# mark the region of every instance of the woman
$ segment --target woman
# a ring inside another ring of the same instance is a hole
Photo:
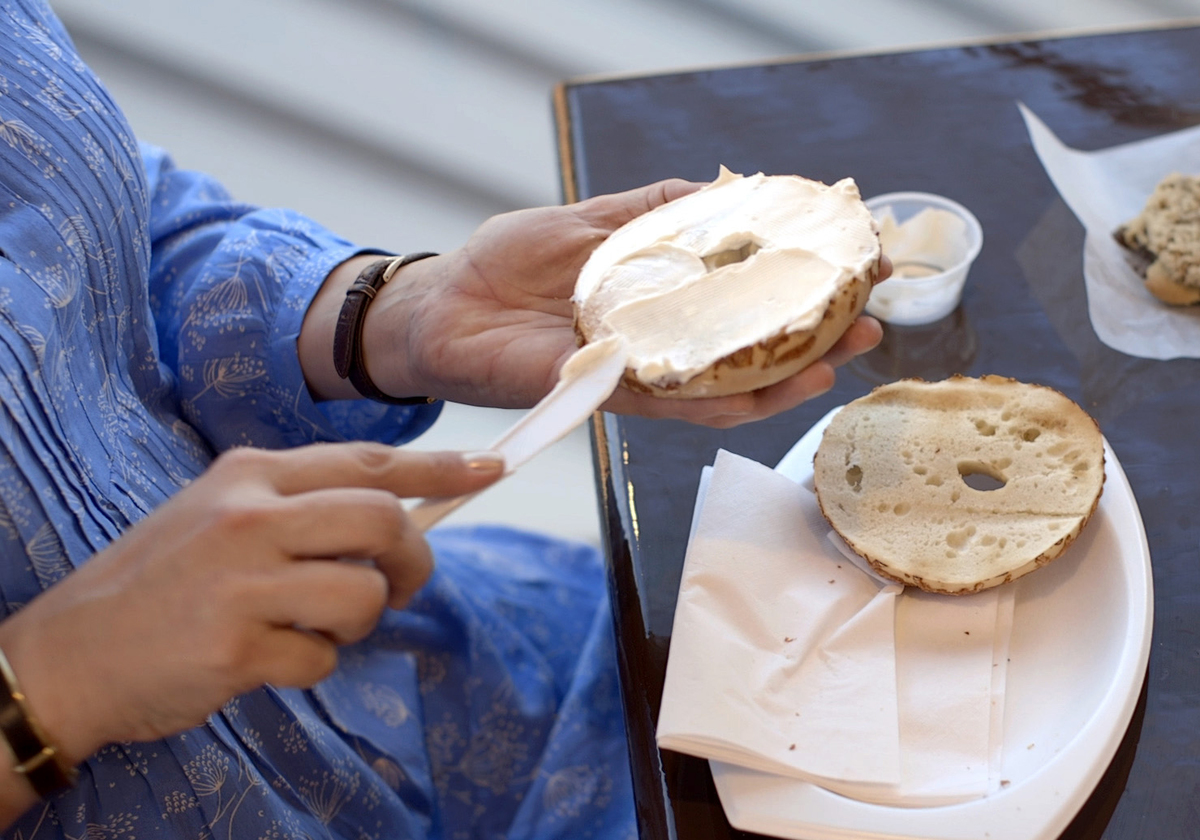
[[[460,495],[498,479],[504,466],[495,453],[412,453],[386,446],[416,437],[436,419],[438,403],[391,405],[357,398],[362,387],[393,398],[433,397],[494,406],[529,406],[546,393],[574,344],[568,300],[574,277],[595,244],[631,217],[696,188],[676,180],[567,207],[525,211],[490,219],[460,250],[407,263],[366,305],[357,388],[336,369],[333,352],[348,288],[380,259],[293,213],[239,205],[208,177],[176,169],[162,151],[137,144],[114,102],[77,56],[60,24],[41,0],[9,0],[0,6],[0,357],[0,593],[5,609],[0,646],[7,660],[0,704],[0,819],[11,837],[458,838],[632,837],[632,806],[601,567],[592,549],[498,528],[447,529],[423,538],[409,523],[397,498]],[[827,358],[790,380],[752,395],[683,403],[618,391],[604,408],[727,426],[779,412],[830,387],[835,365],[878,342],[879,324],[864,318]]]

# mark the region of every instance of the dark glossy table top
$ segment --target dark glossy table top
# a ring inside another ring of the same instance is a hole
[[[796,173],[828,182],[852,175],[865,196],[898,190],[923,190],[950,196],[975,211],[986,238],[958,311],[930,328],[887,328],[882,346],[840,372],[834,391],[776,418],[725,432],[680,423],[598,415],[593,427],[642,840],[749,837],[726,823],[705,761],[657,750],[654,739],[677,590],[700,471],[721,447],[771,465],[825,412],[897,377],[995,373],[1053,386],[1075,399],[1096,417],[1125,470],[1142,511],[1152,556],[1155,593],[1154,641],[1142,703],[1112,766],[1063,838],[1200,838],[1200,393],[1200,360],[1150,361],[1120,354],[1099,342],[1087,316],[1081,258],[1084,231],[1056,193],[1032,150],[1015,102],[1022,100],[1068,145],[1093,150],[1200,123],[1200,26],[887,54],[841,57],[633,78],[589,80],[562,85],[556,97],[565,193],[569,200],[625,189],[670,176],[709,181],[722,163],[736,172]]]

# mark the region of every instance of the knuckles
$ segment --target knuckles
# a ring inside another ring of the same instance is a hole
[[[388,593],[385,585],[363,601],[349,619],[340,630],[338,641],[343,644],[350,644],[360,641],[368,636],[375,629],[386,606]]]
[[[303,688],[308,688],[330,676],[335,670],[338,660],[338,653],[336,647],[330,643],[309,645],[297,658],[296,665],[296,674],[295,679],[281,683]]]
[[[386,577],[378,569],[371,567],[364,567],[355,570],[356,574],[351,578],[347,578],[347,585],[337,596],[343,608],[339,620],[339,636],[346,642],[358,641],[373,630],[386,606],[388,595],[388,583]]]
[[[240,690],[256,687],[264,681],[261,658],[259,654],[262,645],[257,635],[246,625],[232,623],[224,628],[216,628],[208,635],[203,652],[204,670],[214,675],[218,683],[233,686]]]
[[[279,504],[267,498],[253,499],[226,497],[212,503],[207,512],[208,525],[213,534],[221,534],[236,538],[264,531],[273,527],[279,517]]]
[[[308,688],[332,675],[337,666],[338,656],[336,649],[331,646],[324,649],[318,661],[314,662],[310,673],[303,687]]]
[[[391,476],[394,472],[397,462],[397,449],[383,444],[368,442],[356,442],[346,445],[346,451],[356,467],[364,476],[382,481]]]
[[[280,457],[279,453],[247,446],[241,446],[220,453],[209,468],[210,473],[228,478],[260,473],[276,463]]]
[[[367,526],[360,533],[360,537],[365,540],[363,547],[372,556],[392,548],[404,540],[410,527],[409,522],[399,501],[395,496],[385,491],[362,491],[356,503],[362,513]]]
[[[190,581],[194,588],[194,593],[204,606],[201,616],[204,620],[204,631],[221,641],[220,650],[233,651],[237,644],[236,639],[238,635],[253,637],[252,625],[259,612],[259,606],[269,594],[273,584],[270,575],[253,572],[243,568],[224,569],[214,566],[203,575],[196,576]]]

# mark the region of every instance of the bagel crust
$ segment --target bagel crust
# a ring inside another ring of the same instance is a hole
[[[958,376],[939,382],[908,379],[882,386],[842,408],[826,428],[814,462],[814,482],[821,511],[837,533],[882,576],[930,592],[962,595],[1012,581],[1059,557],[1081,532],[1097,508],[1105,479],[1102,435],[1095,421],[1074,402],[1053,389],[992,375],[976,379]]]
[[[747,392],[768,386],[792,376],[822,357],[839,338],[862,311],[878,275],[878,263],[868,275],[854,278],[840,289],[827,308],[819,325],[811,329],[777,333],[771,337],[718,359],[709,367],[685,382],[643,382],[632,369],[627,369],[621,383],[631,390],[661,397],[686,399],[722,396]],[[580,347],[589,340],[577,320],[576,331]]]
[[[631,356],[622,382],[628,389],[670,398],[707,398],[748,392],[779,382],[823,357],[861,312],[878,277],[882,257],[875,223],[850,178],[830,186],[794,176],[737,176],[723,169],[719,179],[697,192],[656,208],[617,230],[597,248],[581,271],[573,300],[577,341],[582,345],[617,333],[629,339]]]

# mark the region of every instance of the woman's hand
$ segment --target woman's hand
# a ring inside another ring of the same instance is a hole
[[[484,223],[460,250],[405,266],[380,293],[370,307],[364,326],[365,355],[371,377],[384,392],[398,396],[429,394],[463,403],[503,407],[527,407],[539,401],[556,383],[559,368],[576,348],[571,297],[579,271],[596,246],[618,228],[640,214],[699,189],[701,184],[672,179],[627,192],[600,196],[571,205],[519,211],[497,216]],[[684,400],[662,399],[620,388],[602,408],[622,413],[677,418],[714,426],[732,426],[786,410],[833,387],[834,367],[874,347],[883,335],[877,321],[866,316],[857,320],[825,358],[785,381],[753,393],[712,399]],[[320,397],[354,396],[348,385],[330,380],[332,327],[346,287],[360,268],[378,257],[364,257],[346,264],[343,274],[318,296],[301,337],[301,352],[310,386]],[[891,271],[886,261],[881,278]]]
[[[495,454],[411,453],[379,444],[319,444],[286,452],[240,449],[223,454],[203,475],[102,552],[0,624],[0,642],[37,716],[68,762],[76,763],[109,742],[151,740],[197,725],[232,697],[264,684],[308,687],[330,673],[336,662],[336,646],[361,639],[372,630],[386,604],[400,608],[427,579],[433,565],[429,547],[403,511],[399,497],[456,495],[481,489],[502,475],[503,463]],[[339,562],[340,557],[373,562]]]

